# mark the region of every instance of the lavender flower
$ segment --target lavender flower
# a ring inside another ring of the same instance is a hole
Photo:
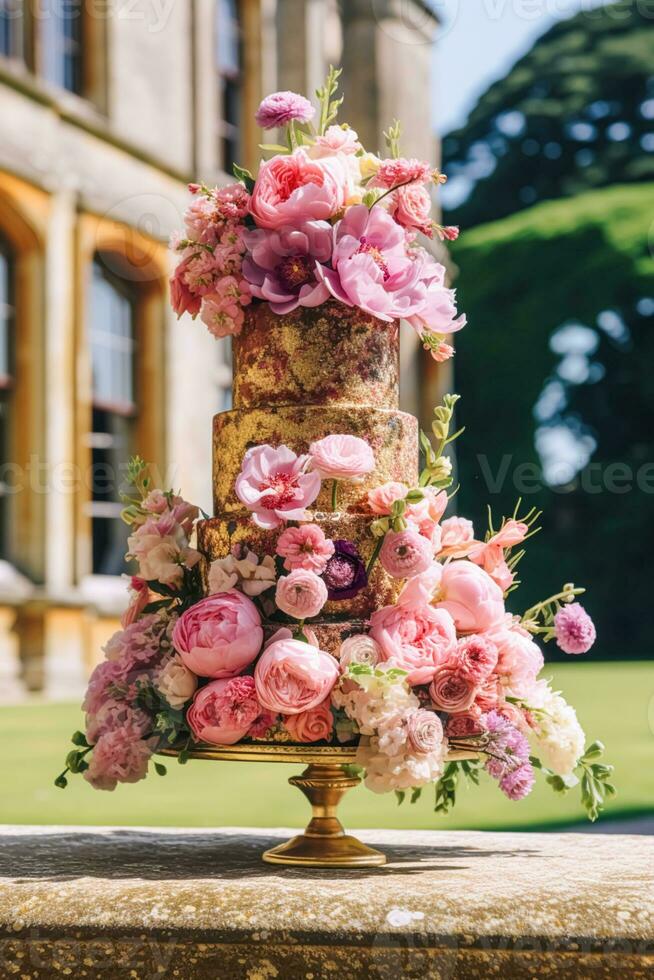
[[[561,608],[554,617],[554,631],[557,644],[562,651],[568,654],[579,654],[586,653],[594,644],[596,637],[596,629],[591,618],[580,603],[572,603]]]

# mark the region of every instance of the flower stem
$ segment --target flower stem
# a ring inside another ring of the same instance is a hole
[[[366,572],[369,576],[376,562],[380,552],[383,545],[385,534],[376,540],[375,547],[366,567]]]
[[[332,512],[336,512],[338,504],[338,480],[334,479],[332,484],[332,488],[331,505]]]

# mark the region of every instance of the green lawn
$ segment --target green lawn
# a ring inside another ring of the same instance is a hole
[[[34,705],[0,708],[0,823],[228,826],[299,826],[305,824],[309,808],[299,792],[285,782],[298,768],[275,764],[211,763],[191,760],[185,768],[171,761],[167,777],[150,776],[146,783],[120,787],[113,793],[94,792],[80,777],[72,777],[66,791],[56,789],[51,782],[62,767],[70,733],[83,722],[77,708],[71,705]],[[608,761],[615,763],[619,797],[612,803],[609,815],[654,811],[654,663],[570,664],[550,668],[556,684],[575,706],[590,739],[599,737],[606,743]],[[541,784],[521,803],[507,802],[490,779],[484,776],[482,788],[463,792],[454,813],[446,817],[433,814],[431,790],[417,805],[398,807],[393,796],[377,796],[361,788],[351,792],[342,807],[342,815],[348,827],[449,828],[530,828],[580,819],[583,815],[575,795],[562,800]]]

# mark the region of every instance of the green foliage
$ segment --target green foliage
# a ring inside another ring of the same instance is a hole
[[[441,778],[435,785],[435,799],[434,812],[439,813],[449,813],[455,805],[461,777],[473,784],[478,786],[480,769],[482,764],[480,760],[469,760],[455,761],[447,763]]]
[[[651,139],[651,123],[641,111],[641,104],[652,97],[652,25],[654,17],[654,0],[621,0],[614,4],[577,14],[552,26],[504,78],[491,86],[483,95],[463,127],[446,136],[443,146],[443,168],[450,177],[465,176],[474,183],[469,199],[447,214],[448,221],[468,227],[493,220],[545,199],[573,196],[592,188],[618,183],[654,179],[654,153],[645,149],[642,139]],[[485,177],[478,179],[480,159],[484,165]],[[626,124],[630,129],[620,131],[615,124]]]
[[[343,102],[343,98],[334,98],[338,90],[339,80],[342,73],[342,69],[336,69],[330,64],[326,81],[323,87],[316,90],[316,96],[319,102],[319,134],[323,135],[328,127],[337,120],[338,111]]]
[[[597,740],[587,748],[577,764],[576,771],[580,775],[570,774],[562,776],[545,767],[538,758],[532,756],[531,761],[535,768],[543,772],[546,782],[556,793],[565,794],[577,786],[581,786],[581,803],[590,821],[595,822],[605,807],[606,799],[616,795],[616,787],[609,781],[615,768],[598,761],[604,753],[604,744]]]

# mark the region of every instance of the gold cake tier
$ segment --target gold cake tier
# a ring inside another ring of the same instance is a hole
[[[314,632],[318,646],[321,650],[330,653],[338,659],[341,645],[345,639],[353,635],[359,635],[366,632],[366,624],[364,620],[355,618],[329,621],[323,620],[322,616],[318,621],[307,621],[306,626]],[[265,621],[263,624],[265,640],[266,642],[281,628],[285,625],[292,629],[297,628],[297,623],[288,623]]]
[[[198,547],[209,562],[226,556],[235,545],[246,545],[259,556],[269,555],[274,556],[280,529],[268,530],[260,528],[248,517],[217,518],[198,522]],[[371,574],[368,586],[353,597],[327,601],[320,616],[367,617],[378,608],[395,603],[399,592],[399,583],[385,572],[380,563],[376,562]],[[377,542],[369,531],[371,517],[358,514],[332,513],[328,514],[317,512],[312,515],[313,521],[322,528],[326,537],[335,540],[347,540],[355,545],[363,562],[367,565]]]
[[[310,443],[331,434],[349,434],[363,438],[370,444],[376,459],[376,469],[364,477],[360,483],[341,482],[339,486],[339,510],[365,512],[367,491],[388,481],[399,481],[415,487],[418,477],[418,423],[414,416],[395,410],[369,407],[313,406],[296,405],[266,408],[235,409],[215,416],[213,428],[213,470],[214,514],[228,516],[248,513],[235,494],[235,483],[248,448],[264,444],[275,446],[286,445],[298,454],[308,452]],[[331,481],[326,480],[314,506],[316,510],[328,512],[331,508]]]
[[[398,408],[399,346],[399,324],[383,322],[358,309],[334,302],[328,302],[316,308],[301,308],[282,316],[272,313],[266,304],[254,304],[246,310],[244,328],[233,344],[234,375],[233,394],[235,407],[265,407],[277,405],[351,405]]]

